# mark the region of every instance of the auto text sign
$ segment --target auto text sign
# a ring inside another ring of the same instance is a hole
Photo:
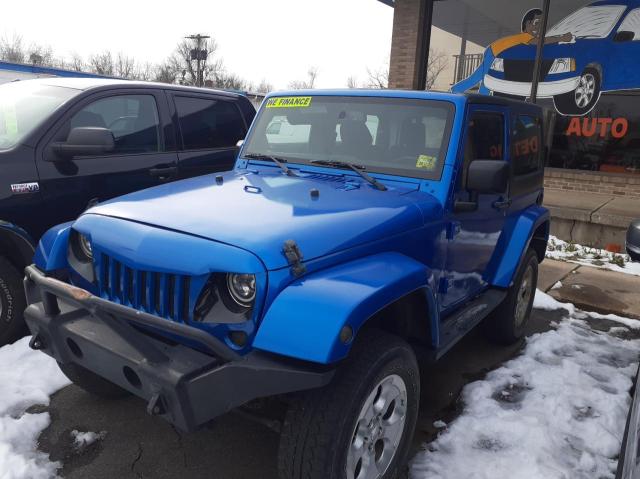
[[[266,104],[266,108],[305,108],[310,106],[313,97],[277,97],[268,99]]]

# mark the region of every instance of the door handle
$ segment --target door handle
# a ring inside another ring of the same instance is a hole
[[[174,166],[170,166],[172,167],[150,168],[149,173],[152,177],[156,177],[162,179],[167,179],[173,177],[178,172],[178,168]]]
[[[491,205],[496,209],[501,210],[502,210],[506,209],[510,207],[512,203],[512,199],[507,199],[505,200],[501,199],[496,201]]]

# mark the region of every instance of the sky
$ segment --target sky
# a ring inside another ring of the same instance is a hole
[[[375,0],[242,0],[198,2],[173,2],[141,0],[111,0],[99,3],[75,0],[54,1],[48,0],[30,0],[23,2],[3,1],[0,29],[0,37],[21,36],[25,44],[35,43],[52,46],[55,56],[68,57],[75,52],[86,58],[93,53],[109,50],[114,53],[122,52],[143,62],[159,63],[172,52],[184,35],[199,33],[213,35],[219,46],[218,54],[223,58],[227,70],[257,84],[264,78],[277,89],[286,88],[291,81],[304,79],[310,66],[318,69],[316,87],[344,87],[351,75],[363,82],[367,77],[367,69],[376,70],[388,66],[393,16],[393,9]]]

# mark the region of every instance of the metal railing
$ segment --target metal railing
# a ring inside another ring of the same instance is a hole
[[[468,77],[482,64],[483,58],[483,54],[467,54],[465,55],[454,55],[454,69],[453,84],[458,82]]]

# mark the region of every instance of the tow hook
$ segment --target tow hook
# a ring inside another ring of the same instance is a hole
[[[29,347],[34,350],[41,350],[45,348],[45,344],[43,339],[42,338],[39,334],[37,334],[33,336],[29,342]]]
[[[149,415],[154,416],[161,415],[166,413],[166,409],[164,405],[164,401],[162,397],[159,393],[155,393],[151,398],[147,406],[147,411]]]

